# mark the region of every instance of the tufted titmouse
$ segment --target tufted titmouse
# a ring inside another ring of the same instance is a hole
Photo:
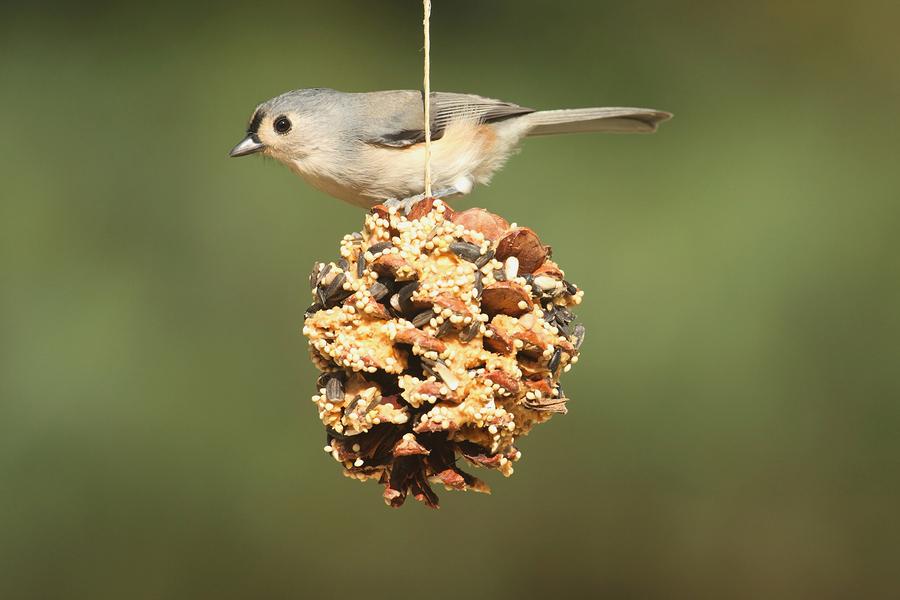
[[[229,152],[232,157],[261,153],[285,164],[313,186],[337,198],[365,208],[389,199],[407,199],[423,193],[425,148],[423,93],[409,90],[360,93],[346,93],[324,88],[293,90],[260,104],[251,118],[246,137]],[[476,183],[486,184],[525,136],[583,132],[655,132],[657,125],[673,116],[667,112],[636,108],[590,108],[540,111],[471,94],[432,92],[430,103],[432,146],[431,166],[433,195],[443,197],[469,193]]]

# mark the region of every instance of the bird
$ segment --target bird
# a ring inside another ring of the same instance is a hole
[[[289,91],[257,105],[251,117],[244,137],[228,154],[233,157],[261,154],[281,162],[314,187],[331,196],[366,209],[381,203],[394,202],[407,207],[424,196],[425,132],[423,91],[401,90],[366,92],[343,92],[327,88],[308,88]],[[604,107],[551,110],[535,110],[512,103],[467,93],[434,92],[430,93],[431,173],[433,197],[446,199],[471,193],[476,184],[487,184],[525,137],[584,132],[643,133],[654,132],[660,123],[673,117],[671,113],[652,109],[621,107]]]

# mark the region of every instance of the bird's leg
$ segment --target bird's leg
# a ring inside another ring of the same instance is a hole
[[[463,194],[463,192],[453,186],[437,190],[433,190],[430,196],[423,193],[402,199],[388,199],[382,203],[387,207],[395,207],[399,210],[402,210],[404,215],[408,215],[413,205],[427,197],[431,197],[437,199],[444,199]]]

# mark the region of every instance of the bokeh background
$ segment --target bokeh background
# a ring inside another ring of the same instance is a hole
[[[412,501],[396,512],[383,507],[378,486],[345,480],[328,455],[310,397],[314,375],[300,331],[311,262],[334,256],[340,236],[361,226],[362,213],[323,196],[271,161],[226,158],[257,102],[294,87],[328,86],[346,90],[419,88],[421,73],[421,5],[417,0],[186,4],[89,2],[6,6],[0,28],[0,190],[0,598],[396,598],[400,597],[809,598],[897,598],[900,486],[900,197],[900,45],[897,2],[698,1],[574,2],[434,0],[433,84],[436,89],[477,92],[538,108],[638,104],[677,113],[656,136],[581,136],[530,140],[492,184],[465,199],[537,229],[587,296],[579,312],[589,331],[583,358],[566,378],[571,410],[522,441],[524,456],[510,480],[488,476],[492,497],[442,492],[442,509],[433,513]]]

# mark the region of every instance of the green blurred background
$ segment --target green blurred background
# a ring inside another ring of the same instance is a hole
[[[379,486],[348,481],[322,449],[323,435],[310,397],[314,375],[300,331],[311,262],[335,256],[340,236],[361,226],[362,212],[322,196],[271,160],[226,158],[256,103],[291,88],[321,86],[357,91],[421,86],[421,2],[301,1],[258,4],[84,3],[7,7],[0,28],[0,106],[6,123],[0,145],[0,598],[400,598],[404,597],[809,598],[899,597],[900,314],[900,71],[897,2],[698,1],[572,2],[434,0],[433,87],[476,92],[539,108],[594,105],[643,105],[677,113],[656,136],[579,136],[530,140],[495,181],[458,205],[482,205],[537,229],[587,296],[579,314],[590,332],[582,359],[565,380],[571,409],[522,441],[523,457],[511,479],[487,476],[494,496],[441,492],[443,508],[434,513],[412,502],[397,512],[383,506]]]

